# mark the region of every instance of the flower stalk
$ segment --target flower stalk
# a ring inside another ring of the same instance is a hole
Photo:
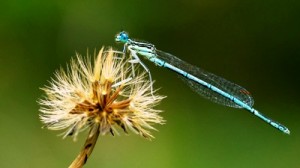
[[[83,167],[83,165],[87,162],[88,158],[91,154],[95,146],[100,133],[99,128],[99,124],[98,127],[95,133],[94,132],[91,136],[89,135],[86,140],[84,145],[79,154],[76,158],[71,164],[69,167],[70,168],[79,168]]]

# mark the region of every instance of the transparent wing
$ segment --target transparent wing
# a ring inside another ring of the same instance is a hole
[[[176,57],[171,54],[158,50],[156,50],[159,59],[161,59],[174,66],[181,69],[206,82],[224,91],[238,99],[242,101],[246,104],[252,107],[254,103],[254,100],[250,93],[246,89],[223,78],[203,70],[197,67],[187,63]],[[240,106],[236,104],[232,101],[204,86],[194,81],[188,79],[180,75],[178,76],[193,90],[205,98],[206,98],[216,103],[231,107],[240,108],[242,108]]]

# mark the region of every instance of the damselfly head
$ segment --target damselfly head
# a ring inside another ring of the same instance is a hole
[[[118,42],[126,43],[129,39],[128,33],[124,31],[123,31],[119,33],[118,33],[115,38],[115,41]]]

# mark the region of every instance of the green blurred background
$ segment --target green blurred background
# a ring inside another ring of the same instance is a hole
[[[132,133],[127,136],[101,136],[86,166],[107,168],[122,167],[169,168],[194,167],[217,168],[296,168],[300,168],[299,79],[300,13],[300,2],[293,0],[284,1],[280,0],[245,1],[227,0],[193,0],[189,1],[179,0],[166,1],[160,0],[145,1],[129,0],[125,1],[109,0],[98,1],[92,0],[81,1],[75,0],[69,2],[29,0],[0,1],[0,112],[0,129],[1,133],[0,146],[0,168],[38,168],[67,167],[79,152],[85,139],[86,133],[81,134],[78,141],[74,143],[70,137],[64,140],[57,136],[60,132],[43,129],[38,117],[38,105],[36,101],[44,94],[38,89],[46,84],[57,68],[64,66],[76,52],[86,55],[87,49],[99,49],[104,45],[122,49],[122,46],[114,43],[114,35],[121,30],[126,30],[133,37],[151,42],[158,48],[171,53],[191,63],[241,85],[251,91],[256,101],[255,106],[258,110],[289,127],[291,135],[286,135],[269,126],[245,111],[222,106],[212,103],[194,93],[173,73],[146,62],[156,82],[154,87],[161,87],[159,93],[169,96],[157,108],[165,110],[162,114],[167,121],[166,125],[156,127],[160,130],[154,133],[156,139],[148,141]]]

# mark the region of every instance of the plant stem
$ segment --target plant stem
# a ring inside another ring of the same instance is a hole
[[[96,129],[97,129],[91,136],[91,132],[96,128],[91,128],[91,129],[83,147],[79,154],[76,158],[71,164],[69,167],[70,168],[82,168],[87,161],[88,157],[90,156],[94,148],[96,143],[99,136],[100,131],[99,130],[99,124]]]

